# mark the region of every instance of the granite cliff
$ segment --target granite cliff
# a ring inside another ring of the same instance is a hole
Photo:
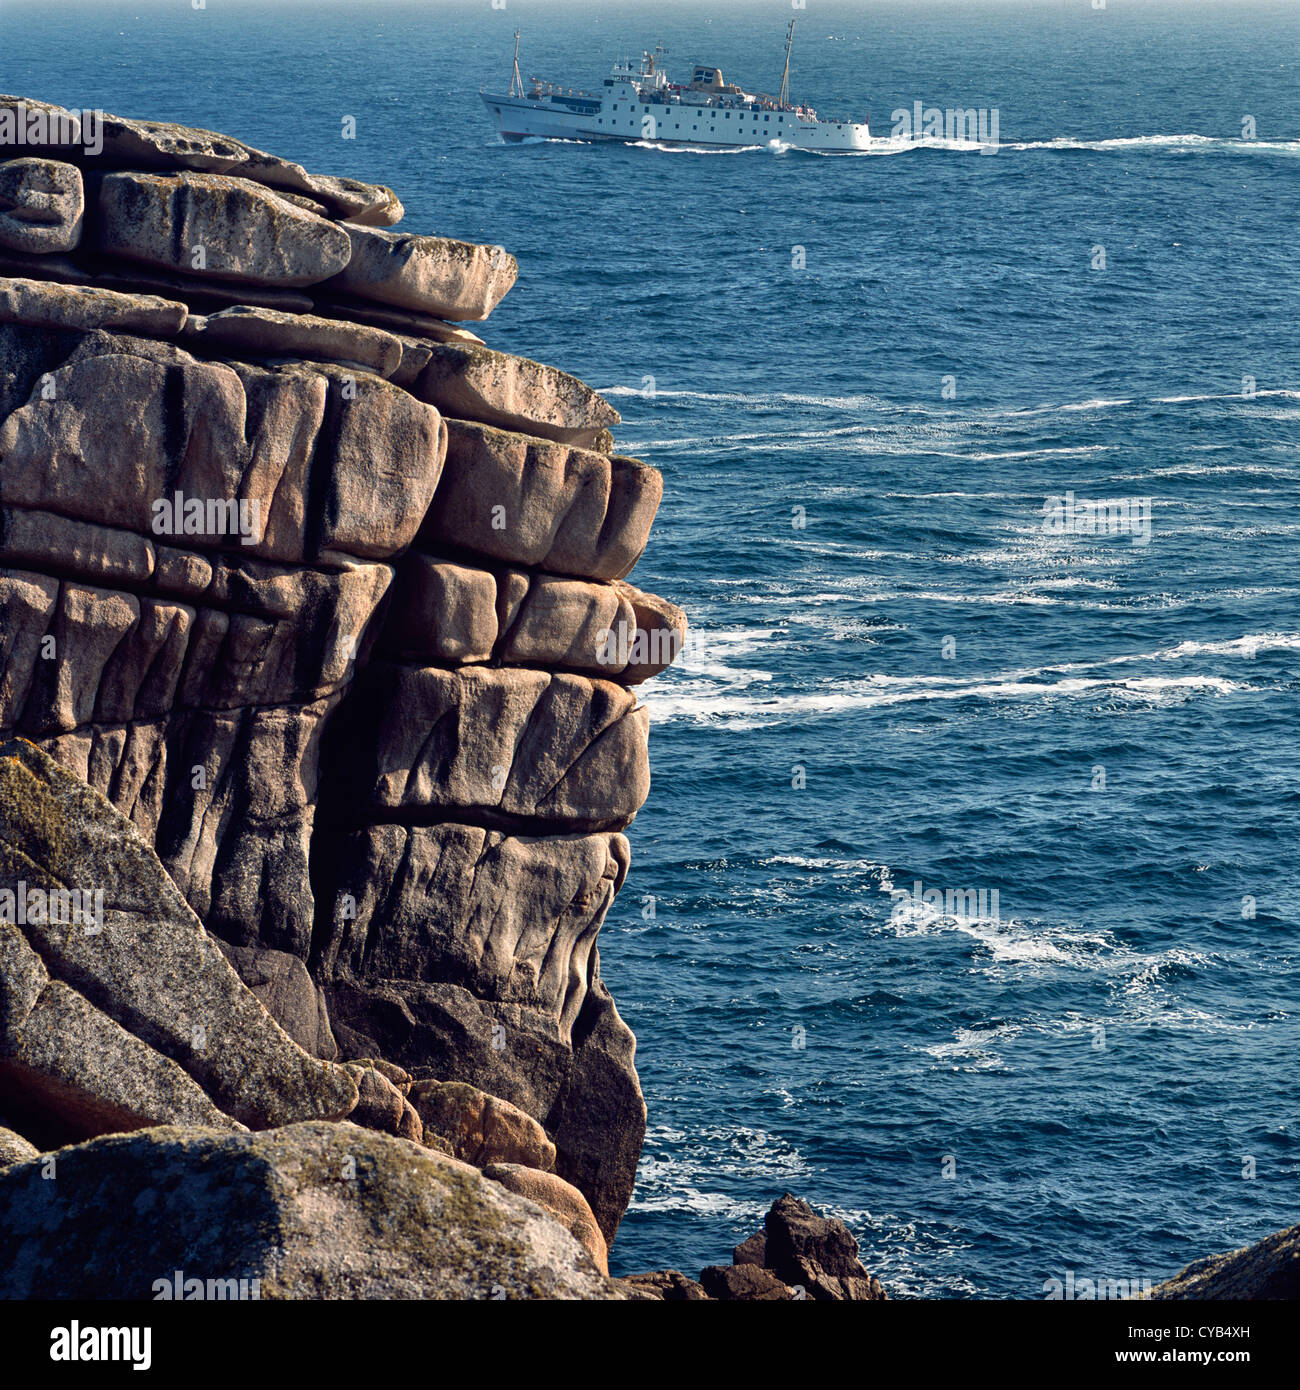
[[[58,107],[0,96],[0,1111],[9,1152],[27,1160],[0,1183],[21,1207],[25,1169],[56,1148],[81,1172],[101,1162],[128,1186],[155,1164],[174,1173],[178,1192],[196,1155],[264,1175],[264,1198],[307,1185],[300,1170],[340,1147],[416,1146],[467,1221],[564,1226],[511,1243],[503,1285],[618,1296],[598,1275],[631,1193],[646,1121],[631,1037],[601,976],[597,933],[630,867],[627,830],[649,791],[647,716],[635,687],[674,659],[686,629],[681,609],[624,581],[645,547],[663,488],[658,471],[616,451],[614,408],[575,376],[489,347],[473,332],[514,284],[518,266],[505,249],[394,230],[403,208],[391,190],[314,174],[216,133],[106,116],[94,132]],[[412,1165],[375,1151],[370,1170],[410,1187]]]

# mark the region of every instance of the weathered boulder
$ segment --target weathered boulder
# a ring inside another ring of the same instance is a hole
[[[635,622],[629,633],[619,629],[611,629],[612,645],[608,640],[602,652],[603,661],[616,669],[624,654],[627,660],[617,678],[626,684],[634,685],[662,672],[680,655],[685,644],[688,626],[687,616],[680,607],[659,596],[636,588],[622,581],[614,581],[613,588],[631,606]]]
[[[516,259],[500,247],[491,247],[440,238],[350,226],[351,254],[329,288],[344,293],[449,320],[484,320],[515,282],[518,271]]]
[[[636,634],[636,616],[630,602],[612,586],[545,575],[530,576],[513,570],[507,574],[504,597],[507,618],[511,618],[501,643],[501,659],[515,665],[534,665],[596,673],[611,679],[622,672],[627,662],[620,659],[617,639],[620,631],[625,642]]]
[[[66,252],[77,246],[81,239],[84,210],[84,191],[80,171],[73,165],[47,159],[21,158],[0,162],[0,247],[24,253],[40,255]]]
[[[292,357],[348,363],[390,378],[402,362],[403,348],[399,339],[381,329],[313,315],[286,313],[270,309],[237,306],[206,316],[195,316],[185,325],[183,339],[187,346],[209,354],[271,358]]]
[[[164,1121],[228,1129],[241,1128],[219,1110],[179,1064],[142,1041],[60,981],[51,979],[39,955],[32,949],[17,927],[0,922],[0,1096],[28,1111],[40,1110],[43,1134],[80,1138],[102,1133],[143,1128]],[[20,879],[24,899],[30,886]],[[73,923],[70,931],[84,930],[81,924]]]
[[[16,325],[0,325],[0,364],[13,365],[8,380],[0,374],[0,502],[171,538],[200,550],[228,549],[290,564],[310,560],[342,566],[351,558],[384,559],[404,549],[419,527],[439,479],[446,447],[446,428],[437,411],[373,374],[349,374],[336,365],[285,364],[273,367],[200,361],[170,344],[102,333],[41,335]]]
[[[86,154],[86,132],[75,113],[27,98],[0,95],[0,153],[9,148],[28,149],[39,141],[32,138],[32,111],[43,117],[49,149],[60,151],[64,157],[93,165],[100,162],[135,168],[181,170],[238,175],[290,193],[306,196],[327,208],[333,216],[375,225],[390,225],[400,220],[404,209],[392,190],[351,179],[308,174],[301,166],[265,153],[224,134],[174,124],[125,118],[102,112],[102,148],[98,155]]]
[[[612,1241],[632,1193],[646,1125],[646,1109],[634,1065],[635,1041],[599,976],[598,952],[591,950],[582,1007],[569,1035],[542,1009],[475,995],[460,985],[409,980],[354,979],[343,974],[325,985],[331,1021],[342,1048],[397,1058],[421,1079],[453,1077],[510,1102],[540,1121],[556,1146],[556,1172],[584,1193],[608,1242]]]
[[[350,1059],[349,1065],[369,1067],[375,1070],[395,1087],[404,1098],[409,1097],[413,1083],[413,1078],[405,1069],[385,1059],[366,1057]]]
[[[763,1267],[749,1264],[738,1266],[715,1266],[706,1268],[701,1272],[700,1285],[708,1298],[721,1301],[790,1301],[793,1296],[791,1291],[775,1274]]]
[[[268,1299],[616,1299],[622,1296],[568,1231],[537,1207],[444,1155],[354,1125],[316,1122],[251,1135],[162,1127],[58,1150],[56,1183],[43,1178],[39,1159],[0,1169],[0,1297],[33,1299],[181,1297],[190,1279],[190,1296],[241,1297]]]
[[[557,1152],[540,1124],[515,1106],[463,1083],[427,1080],[413,1083],[409,1097],[423,1124],[423,1141],[481,1169],[492,1163],[516,1164],[549,1172],[554,1168]]]
[[[146,174],[122,172],[104,175],[98,191],[94,243],[101,254],[114,255],[166,270],[228,280],[293,287],[313,284],[335,275],[347,264],[351,251],[347,232],[328,219],[298,206],[252,181],[223,175],[191,173]]]
[[[319,773],[319,731],[334,702],[328,699],[304,705],[226,710],[182,709],[168,717],[132,724],[89,725],[40,739],[41,748],[89,784],[112,798],[154,843],[165,868],[192,908],[215,930],[237,945],[259,944],[305,956],[310,942],[314,910],[309,877],[309,854]]]
[[[588,1203],[579,1190],[554,1174],[518,1164],[490,1163],[484,1170],[484,1177],[544,1208],[587,1250],[601,1273],[608,1276],[608,1259],[606,1243]]]
[[[450,343],[429,346],[427,360],[408,387],[418,398],[436,406],[445,416],[484,423],[501,429],[590,448],[602,432],[620,422],[621,416],[607,401],[574,376],[531,360],[469,345]]]
[[[490,662],[513,666],[534,666],[594,675],[632,685],[662,671],[679,655],[685,640],[686,616],[678,607],[619,581],[608,584],[512,569],[489,570],[411,551],[399,569],[383,638],[383,652],[406,664],[455,665]]]
[[[305,704],[339,693],[349,682],[364,630],[389,583],[389,569],[359,564],[340,572],[302,570],[287,574],[257,562],[210,561],[119,532],[37,511],[0,508],[0,529],[7,557],[33,569],[0,570],[0,611],[26,615],[50,640],[42,652],[10,656],[8,696],[0,695],[0,725],[38,734],[68,733],[89,723],[140,722],[184,709],[232,710],[243,706]],[[40,571],[48,566],[87,576],[87,585],[69,579],[51,589]]]
[[[700,1284],[675,1270],[663,1270],[629,1276],[614,1281],[631,1300],[638,1301],[707,1301],[709,1297]]]
[[[499,630],[497,577],[493,572],[410,552],[400,566],[385,629],[384,652],[407,664],[439,664],[454,665],[489,662],[496,650]]]
[[[91,285],[70,285],[42,280],[12,278],[0,280],[0,323],[15,323],[38,327],[71,329],[85,331],[103,329],[144,334],[164,338],[175,336],[187,322],[188,310],[184,304],[150,295],[125,294]]]
[[[286,570],[254,560],[207,559],[122,532],[21,509],[0,509],[0,542],[7,557],[26,560],[34,570],[0,571],[0,736],[21,731],[111,799],[154,844],[189,903],[235,943],[308,953],[313,916],[307,860],[319,774],[318,747],[322,722],[364,651],[364,630],[391,577],[387,567],[355,564],[343,571]],[[40,570],[88,573],[108,590],[50,578]],[[161,595],[157,601],[138,592],[147,586]]]
[[[1176,1275],[1142,1295],[1144,1299],[1160,1301],[1181,1300],[1300,1300],[1300,1224],[1268,1236],[1254,1245],[1200,1259],[1188,1265]]]
[[[588,579],[622,579],[633,567],[644,549],[662,494],[662,475],[638,460],[607,455],[458,420],[449,420],[447,453],[442,478],[420,532],[420,541],[433,549],[450,546],[471,550],[491,559]]]
[[[165,874],[153,851],[133,826],[103,798],[30,745],[15,740],[0,749],[0,918],[6,921],[3,975],[9,1033],[1,1069],[23,1095],[39,1089],[53,1098],[81,1087],[69,1103],[51,1100],[51,1108],[75,1133],[167,1120],[214,1123],[199,1102],[207,1098],[227,1115],[254,1128],[350,1113],[357,1101],[357,1089],[345,1071],[310,1057],[284,1033],[239,979]]]
[[[397,1086],[380,1070],[363,1062],[342,1063],[343,1069],[356,1081],[359,1097],[358,1104],[348,1117],[352,1122],[390,1134],[399,1135],[421,1143],[423,1132],[416,1113]]]

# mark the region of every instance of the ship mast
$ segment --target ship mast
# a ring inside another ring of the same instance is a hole
[[[520,31],[516,29],[514,51],[513,70],[509,94],[511,97],[524,95],[524,86],[518,64],[518,53],[520,37]]]
[[[790,58],[795,21],[792,17],[788,27],[784,69],[780,87],[778,102],[782,107],[788,105],[789,87],[789,72]]]

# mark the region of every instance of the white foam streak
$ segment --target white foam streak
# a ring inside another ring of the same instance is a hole
[[[1204,692],[1218,697],[1249,688],[1243,683],[1207,674],[1170,677],[1068,678],[1052,682],[1010,679],[964,682],[945,687],[931,683],[941,678],[914,679],[873,677],[838,688],[764,697],[739,690],[657,684],[652,693],[647,687],[647,703],[652,721],[661,724],[680,719],[711,723],[721,720],[734,732],[813,715],[833,715],[845,712],[931,702],[983,701],[988,702],[1045,701],[1098,696],[1160,706]],[[898,687],[887,688],[888,680],[898,680]]]

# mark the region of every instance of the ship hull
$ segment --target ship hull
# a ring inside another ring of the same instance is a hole
[[[530,138],[640,142],[688,146],[744,148],[773,143],[819,152],[850,152],[870,147],[869,126],[864,122],[809,121],[792,112],[753,112],[718,109],[684,103],[659,106],[620,102],[617,110],[606,103],[597,111],[582,114],[547,101],[482,93],[482,98],[504,139],[514,142]]]

